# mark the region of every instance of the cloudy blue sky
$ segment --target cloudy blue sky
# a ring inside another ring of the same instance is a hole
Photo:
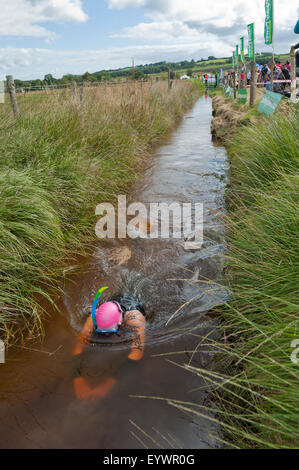
[[[51,73],[58,78],[67,73],[77,73],[92,72],[107,68],[116,68],[130,65],[133,56],[137,64],[141,64],[166,60],[177,61],[185,59],[197,59],[211,55],[220,57],[229,56],[243,34],[247,40],[246,25],[251,22],[255,22],[257,51],[270,51],[269,46],[263,46],[264,0],[129,0],[0,0],[0,80],[8,73],[22,79],[41,78],[47,73]],[[279,53],[289,50],[290,45],[299,39],[293,32],[299,12],[297,0],[274,0],[276,25],[275,50]]]

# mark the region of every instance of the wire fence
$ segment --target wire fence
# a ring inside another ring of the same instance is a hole
[[[20,86],[15,86],[15,90],[19,93],[33,91],[47,91],[63,89],[69,89],[87,87],[110,86],[123,85],[127,85],[133,81],[131,80],[127,80],[125,81],[105,81],[89,82],[91,81],[77,82],[75,81],[63,84],[44,84],[40,85]],[[154,81],[151,79],[144,79],[140,80],[136,80],[133,82],[141,84],[146,83],[151,83]],[[4,81],[6,91],[8,91],[6,84]],[[159,81],[156,78],[155,81]]]
[[[129,91],[133,87],[135,91],[138,89],[142,90],[147,87],[152,85],[157,82],[166,83],[166,88],[171,89],[173,84],[173,80],[170,80],[170,75],[168,75],[168,85],[166,80],[159,77],[151,78],[144,78],[139,80],[135,79],[130,79],[115,81],[104,81],[92,82],[88,81],[78,82],[75,81],[63,84],[56,83],[52,84],[33,85],[25,87],[20,86],[16,86],[13,76],[7,76],[6,81],[2,82],[0,80],[0,103],[5,103],[5,95],[9,96],[10,101],[14,115],[17,116],[19,109],[19,105],[21,103],[19,95],[25,96],[37,93],[47,93],[62,92],[66,91],[72,94],[73,99],[83,102],[85,94],[89,90],[98,88],[106,92],[108,88],[122,87],[123,89],[127,88]]]

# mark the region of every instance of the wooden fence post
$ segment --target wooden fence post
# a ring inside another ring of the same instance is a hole
[[[271,69],[271,90],[273,93],[274,89],[274,82],[273,84],[274,78],[274,73],[275,65],[274,56],[272,56]]]
[[[11,103],[14,115],[16,116],[18,113],[18,107],[16,95],[14,80],[12,75],[8,75],[10,76],[6,76],[7,82],[8,91],[10,96]]]
[[[4,81],[0,81],[0,103],[4,103],[5,101],[5,88]]]
[[[73,99],[75,102],[77,95],[77,85],[75,81],[73,81]]]
[[[296,98],[296,87],[297,83],[296,76],[296,61],[295,48],[296,47],[292,46],[290,51],[291,67],[291,101],[292,103],[296,103],[297,99]]]
[[[236,92],[236,73],[234,70],[233,75],[233,82],[234,94],[234,98],[235,100],[237,95]]]
[[[82,105],[84,94],[84,86],[83,84],[80,88],[80,102]]]
[[[256,91],[256,64],[254,60],[252,61],[251,62],[251,71],[250,90],[250,106],[253,106],[255,101]]]

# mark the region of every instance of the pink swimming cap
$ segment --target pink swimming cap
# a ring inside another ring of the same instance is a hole
[[[111,329],[116,327],[121,317],[121,313],[119,310],[118,306],[113,302],[109,301],[104,303],[97,309],[96,313],[96,317],[97,327],[101,329]]]

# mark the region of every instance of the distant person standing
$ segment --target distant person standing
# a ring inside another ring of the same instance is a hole
[[[282,72],[281,68],[277,65],[274,69],[273,76],[274,81],[281,82],[285,80],[285,77],[283,73]],[[282,89],[283,87],[281,83],[274,83],[274,91],[277,91]]]
[[[289,61],[287,59],[285,66],[285,67],[289,72],[290,74],[291,72],[291,66]]]
[[[247,76],[247,85],[251,84],[250,83],[251,77],[251,71],[248,71]]]
[[[246,68],[244,64],[242,64],[240,78],[241,82],[240,83],[242,89],[246,87],[246,77],[245,72],[246,74]]]
[[[291,78],[290,74],[290,70],[287,66],[287,64],[285,64],[282,68],[282,72],[286,80],[290,80]]]
[[[267,64],[264,64],[261,70],[261,78],[264,83],[266,80],[266,76],[270,73],[270,69]]]
[[[264,80],[264,82],[266,90],[270,91],[271,90],[271,86],[270,82],[271,78],[271,72],[267,72],[263,80]]]
[[[294,47],[296,51],[296,77],[298,77],[299,75],[299,50],[298,52],[299,47],[299,43],[294,46]],[[299,20],[297,20],[297,22],[295,26],[294,31],[295,34],[299,34]]]
[[[241,72],[240,79],[241,77],[241,87],[242,89],[245,88],[245,72]]]

